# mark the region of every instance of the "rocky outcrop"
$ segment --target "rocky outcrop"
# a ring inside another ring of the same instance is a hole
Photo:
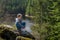
[[[21,38],[23,37],[24,39],[30,39],[28,38],[35,40],[35,37],[34,39],[33,34],[32,36],[29,32],[25,31],[21,32],[21,35],[19,33],[17,30],[12,30],[12,28],[0,26],[0,37],[7,40],[16,40],[16,37],[21,36]],[[24,38],[24,37],[25,37],[26,38]]]

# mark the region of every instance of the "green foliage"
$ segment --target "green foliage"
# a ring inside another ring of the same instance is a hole
[[[48,32],[47,30],[48,37],[47,35],[46,40],[60,40],[59,36],[60,38],[60,22],[54,25],[50,25],[49,27],[47,27]]]
[[[33,1],[32,5],[34,6],[31,6],[30,2],[28,6],[26,7],[31,9],[26,10],[29,11],[26,13],[33,15],[34,17],[34,19],[33,19],[35,23],[35,24],[32,29],[35,31],[36,31],[40,34],[39,37],[40,35],[40,40],[46,40],[44,39],[49,40],[60,40],[59,36],[60,38],[60,13],[59,9],[60,11],[59,0],[41,0],[43,1],[37,0],[33,0],[32,3]],[[32,11],[31,12],[31,10],[32,10]]]
[[[0,16],[4,15],[6,13],[19,13],[23,8],[23,14],[25,10],[28,2],[28,0],[0,0],[0,13],[1,15]]]
[[[20,8],[21,7],[26,7],[26,1],[22,0],[8,0],[6,4],[4,5],[6,5],[6,9],[9,10],[10,9],[11,10],[15,10]],[[22,5],[21,6],[21,4],[22,4]]]

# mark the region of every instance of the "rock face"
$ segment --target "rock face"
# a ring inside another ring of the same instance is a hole
[[[10,28],[6,27],[0,26],[0,30],[4,30],[0,32],[0,37],[6,40],[16,40],[16,37],[19,36],[28,38],[32,39],[36,40],[35,39],[30,33],[26,31],[21,33],[21,35],[19,35],[19,32],[15,30],[16,31],[12,30],[14,31],[10,30],[8,29]]]
[[[15,40],[17,36],[15,33],[6,29],[7,30],[2,31],[1,36],[3,39],[10,40]]]
[[[33,39],[35,40],[35,39],[30,33],[26,32],[22,32],[22,34],[20,36],[19,34],[9,30],[4,30],[3,32],[2,30],[1,36],[3,39],[10,40],[16,40],[16,37],[18,36],[27,37],[24,39],[28,38]]]

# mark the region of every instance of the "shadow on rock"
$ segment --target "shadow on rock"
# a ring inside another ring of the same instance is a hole
[[[1,38],[8,40],[16,40],[16,37],[19,36],[30,38],[34,40],[36,39],[30,34],[30,33],[26,31],[21,33],[21,35],[19,35],[18,31],[12,31],[5,29],[6,30],[2,31],[1,36],[0,34]]]

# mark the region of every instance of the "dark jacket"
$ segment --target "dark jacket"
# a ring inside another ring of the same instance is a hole
[[[16,25],[17,29],[21,30],[19,29],[24,28],[25,28],[25,24],[27,23],[23,22],[21,21],[23,20],[18,20],[20,21],[16,22]]]

